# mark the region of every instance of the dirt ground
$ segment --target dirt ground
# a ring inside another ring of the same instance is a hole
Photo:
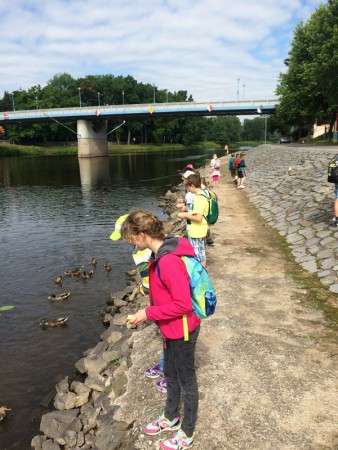
[[[274,231],[260,220],[254,207],[249,203],[244,189],[240,191],[231,183],[224,159],[218,192],[221,217],[211,231],[216,244],[207,251],[207,268],[213,280],[218,296],[217,314],[203,321],[197,349],[197,369],[200,393],[198,420],[195,433],[194,450],[301,450],[317,450],[338,449],[338,380],[337,376],[338,346],[324,339],[332,331],[322,312],[309,307],[303,302],[306,292],[285,275],[285,260]],[[143,375],[144,368],[160,354],[160,339],[151,325],[134,339],[133,365],[130,370],[128,388],[116,418],[122,420],[127,408],[132,416],[138,410],[134,425],[135,449],[156,449],[161,436],[150,438],[142,433],[141,427],[162,412],[166,397],[154,389],[155,380],[146,379]]]

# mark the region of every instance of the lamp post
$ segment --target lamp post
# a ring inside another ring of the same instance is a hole
[[[265,139],[264,139],[265,141],[265,145],[267,142],[267,120],[268,116],[266,113],[265,118],[265,132],[264,136],[265,134]]]
[[[166,102],[168,103],[169,102],[168,99],[168,91],[166,88],[165,92],[166,90]]]
[[[122,95],[123,105],[124,107],[124,91],[122,91]]]
[[[38,109],[38,98],[36,95],[35,97],[36,109]]]
[[[243,84],[243,99],[244,101],[245,93],[245,84]]]
[[[237,86],[237,104],[239,100],[239,86],[240,78],[237,78],[238,85]]]
[[[100,92],[97,93],[98,99],[98,105],[100,108]]]
[[[12,94],[12,108],[14,112],[15,110],[15,105],[14,98],[14,94],[12,91],[11,96]]]
[[[155,104],[156,103],[155,92],[155,84],[153,84],[153,103]]]
[[[78,87],[79,102],[79,106],[82,107],[81,94],[81,89],[82,88]]]

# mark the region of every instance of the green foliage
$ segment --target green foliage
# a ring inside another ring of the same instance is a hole
[[[281,96],[281,102],[278,109],[280,116],[290,124],[298,125],[299,129],[306,124],[312,124],[315,118],[328,118],[332,126],[337,112],[338,98],[338,0],[328,0],[327,4],[321,4],[310,18],[307,23],[300,22],[296,28],[288,58],[285,62],[287,66],[287,72],[280,75],[276,93]]]

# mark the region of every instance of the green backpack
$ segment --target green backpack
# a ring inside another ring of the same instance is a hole
[[[197,194],[203,196],[207,199],[209,203],[209,207],[207,216],[204,216],[204,217],[209,225],[212,225],[216,223],[218,219],[219,214],[218,201],[217,194],[213,191],[211,191],[207,189],[203,189],[204,194]]]

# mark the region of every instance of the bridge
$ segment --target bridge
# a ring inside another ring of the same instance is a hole
[[[5,127],[10,125],[36,123],[55,121],[61,123],[77,122],[78,152],[78,157],[108,156],[106,125],[107,120],[123,121],[138,120],[149,118],[166,118],[187,117],[208,116],[274,114],[279,103],[278,99],[261,100],[226,102],[184,102],[118,105],[108,105],[100,106],[42,109],[0,112],[0,125]]]

